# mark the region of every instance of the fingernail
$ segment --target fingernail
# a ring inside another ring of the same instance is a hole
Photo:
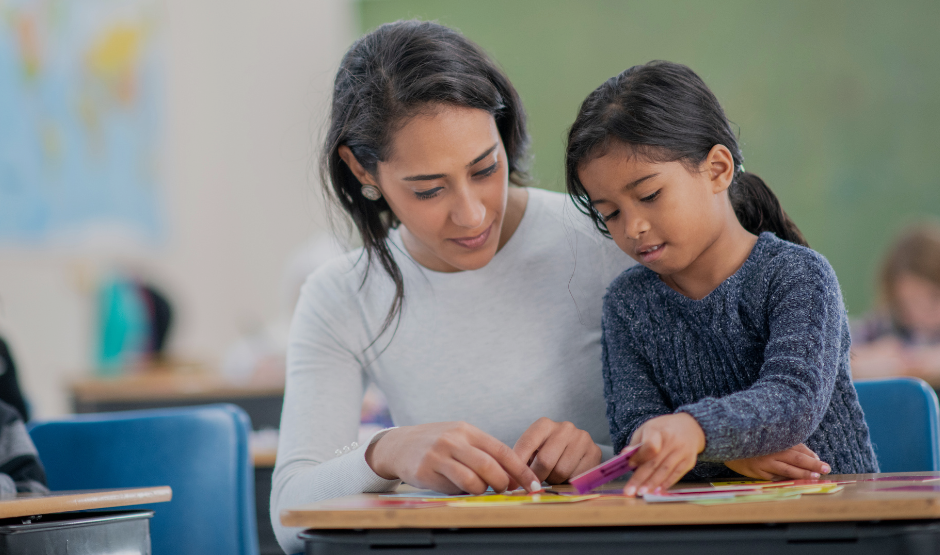
[[[638,496],[642,496],[646,494],[648,490],[647,487],[643,486],[637,491]]]
[[[627,486],[624,491],[625,495],[630,496],[635,496],[636,488],[633,486]]]
[[[829,465],[824,464],[822,468],[823,473],[826,474],[830,473],[831,471],[831,469]]]
[[[660,494],[662,491],[662,487],[656,487],[654,491],[655,494]]]
[[[530,490],[533,492],[542,490],[542,486],[541,485],[538,481],[533,481],[530,485]]]
[[[814,473],[811,473],[811,477],[815,479],[817,479],[821,476],[820,475],[819,473],[812,472]]]

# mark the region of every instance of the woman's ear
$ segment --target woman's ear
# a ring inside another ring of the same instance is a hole
[[[363,185],[367,185],[378,186],[375,179],[358,161],[350,149],[347,145],[342,145],[338,147],[338,154],[350,169],[359,182]]]
[[[706,158],[705,163],[705,170],[712,184],[713,193],[716,194],[728,189],[733,179],[735,170],[735,165],[733,157],[729,149],[725,145],[718,144],[713,146]]]

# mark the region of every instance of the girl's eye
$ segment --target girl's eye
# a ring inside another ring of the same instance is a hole
[[[610,214],[605,216],[601,216],[603,222],[606,223],[613,220],[620,212],[618,209]]]
[[[474,177],[486,177],[490,176],[495,173],[498,168],[498,161],[492,165],[474,174]]]
[[[643,202],[649,202],[653,200],[658,197],[661,191],[661,189],[660,189],[649,195],[640,199]]]
[[[437,187],[424,191],[415,191],[414,194],[419,200],[425,200],[430,199],[438,195],[443,188],[444,187]]]

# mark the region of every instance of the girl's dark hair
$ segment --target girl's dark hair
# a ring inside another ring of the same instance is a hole
[[[717,99],[697,74],[685,65],[662,61],[654,61],[647,64],[632,67],[605,82],[586,98],[569,132],[566,155],[566,188],[579,210],[590,216],[600,231],[610,235],[600,216],[592,206],[589,197],[578,176],[578,168],[581,163],[604,154],[611,141],[618,141],[630,147],[636,155],[655,162],[680,161],[691,169],[697,169],[703,163],[714,146],[720,144],[728,148],[734,159],[735,171],[729,194],[736,216],[744,228],[755,235],[769,230],[782,239],[808,247],[802,234],[783,210],[777,198],[766,184],[755,174],[743,171],[743,156],[730,123]]]
[[[344,56],[334,83],[330,122],[321,158],[321,173],[326,194],[344,210],[360,233],[367,260],[366,275],[376,259],[395,284],[395,297],[379,335],[385,332],[400,313],[404,299],[403,277],[386,240],[390,229],[400,224],[383,197],[374,202],[362,196],[362,185],[338,154],[339,146],[346,145],[365,169],[375,176],[378,162],[388,160],[393,135],[410,117],[428,112],[441,105],[459,106],[484,110],[493,116],[507,154],[510,180],[517,185],[525,185],[528,142],[525,113],[519,96],[502,70],[480,47],[454,30],[433,22],[410,20],[385,24],[357,40]]]

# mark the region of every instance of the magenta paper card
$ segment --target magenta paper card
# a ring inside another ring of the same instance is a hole
[[[583,494],[597,487],[607,483],[621,476],[627,472],[633,470],[633,466],[629,463],[629,459],[643,445],[641,444],[631,447],[629,447],[618,455],[607,461],[569,480],[570,484],[574,486],[579,493]]]

